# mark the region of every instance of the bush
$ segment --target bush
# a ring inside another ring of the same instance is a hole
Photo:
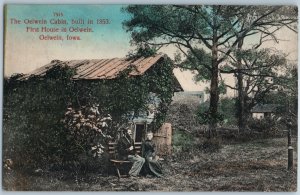
[[[216,138],[206,139],[202,142],[204,143],[200,143],[197,145],[198,149],[199,149],[206,153],[211,153],[219,151],[220,148],[221,150],[221,141],[217,136]]]
[[[15,165],[21,167],[25,167],[29,169],[51,163],[61,161],[64,150],[66,135],[63,126],[59,124],[60,119],[62,118],[66,109],[71,85],[70,84],[69,78],[72,73],[70,70],[63,68],[60,70],[54,68],[53,72],[49,72],[49,76],[54,72],[57,72],[60,79],[49,77],[42,81],[41,83],[39,78],[33,77],[23,82],[16,80],[13,78],[5,82],[4,91],[4,103],[3,136],[3,148],[4,150],[3,157],[13,159]]]
[[[196,138],[191,134],[183,132],[184,131],[175,130],[173,135],[172,137],[173,151],[173,155],[176,159],[180,160],[189,159],[196,153],[203,152],[207,153],[211,153],[219,151],[220,148],[221,150],[222,144],[221,139],[218,137],[209,139],[203,138]]]
[[[100,157],[104,152],[105,145],[112,137],[108,134],[112,132],[111,127],[111,123],[112,119],[110,115],[108,115],[105,117],[100,114],[96,105],[91,107],[83,107],[77,110],[69,106],[66,113],[65,112],[65,117],[62,121],[67,132],[67,140],[74,142],[73,146],[76,146],[77,150],[81,151],[94,157]]]
[[[99,131],[99,125],[103,125],[104,115],[100,116],[92,116],[91,112],[84,112],[92,107],[88,106],[79,106],[77,102],[78,98],[74,93],[74,83],[64,74],[57,78],[50,75],[61,75],[53,73],[43,79],[33,77],[26,81],[10,81],[6,83],[4,95],[4,119],[3,132],[4,142],[3,144],[4,158],[12,158],[16,167],[32,170],[38,167],[44,168],[48,167],[77,168],[86,162],[82,156],[88,154],[95,157],[103,152],[105,142],[103,137],[97,135],[96,130]],[[74,117],[80,110],[84,111],[81,124],[77,127],[78,121]],[[98,123],[98,128],[91,130],[89,125],[93,124],[93,120]],[[108,133],[113,134],[113,131],[107,131],[108,127],[103,127],[101,133]],[[69,106],[74,104],[74,109]],[[62,72],[69,70],[59,70]]]
[[[210,124],[208,123],[212,120],[217,120],[222,126],[225,125],[235,125],[237,124],[237,120],[235,114],[236,113],[235,100],[234,98],[224,98],[220,100],[220,103],[218,107],[219,111],[217,115],[216,116],[212,116],[208,111],[209,106],[209,102],[205,102],[199,105],[197,113],[198,119],[199,120],[201,124]]]
[[[260,119],[262,120],[254,119],[253,118],[249,120],[248,124],[249,128],[253,131],[261,132],[263,137],[272,137],[277,136],[283,133],[279,132],[283,130],[284,129],[280,129],[279,126],[278,122],[274,119],[268,118]]]
[[[173,133],[172,138],[173,154],[176,158],[181,159],[189,158],[191,153],[191,152],[195,150],[194,145],[194,140],[192,135],[176,129],[174,129]]]
[[[223,125],[228,126],[233,125],[237,125],[237,118],[235,112],[236,114],[236,99],[234,98],[224,98],[220,100],[220,104],[219,107],[220,112],[223,116],[222,126]]]
[[[127,74],[129,70],[125,70],[117,79],[92,81],[81,80],[75,81],[71,79],[74,74],[74,70],[63,64],[65,63],[59,61],[57,65],[47,71],[43,77],[32,76],[25,80],[18,80],[23,75],[16,75],[4,81],[3,138],[3,159],[12,158],[16,167],[32,169],[39,167],[46,167],[52,164],[59,165],[74,163],[74,168],[78,167],[78,162],[86,162],[85,158],[79,158],[87,153],[96,158],[103,152],[105,146],[97,143],[104,143],[105,139],[96,133],[107,135],[114,137],[119,126],[128,121],[127,114],[133,111],[137,114],[147,108],[148,99],[151,92],[156,93],[160,100],[160,104],[157,110],[154,121],[156,126],[160,126],[164,118],[173,93],[173,82],[172,65],[167,61],[163,61],[161,65],[153,67],[142,76],[138,77],[128,77]],[[65,113],[71,108],[77,114],[85,109],[89,109],[96,104],[99,109],[99,116],[92,118],[89,113],[83,113],[85,122],[79,124],[79,128],[76,127],[79,121],[75,120],[74,125],[71,121],[76,117]],[[110,128],[99,130],[103,118],[109,112],[114,120]],[[72,116],[67,120],[66,116]]]

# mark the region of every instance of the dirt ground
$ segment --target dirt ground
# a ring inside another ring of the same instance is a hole
[[[276,138],[272,139],[263,139],[242,143],[223,144],[220,150],[212,153],[207,153],[196,149],[179,155],[166,158],[162,163],[164,170],[165,178],[155,178],[150,176],[133,178],[121,178],[120,180],[114,175],[107,176],[95,173],[89,173],[76,175],[60,171],[56,172],[44,172],[34,175],[26,175],[12,170],[3,173],[3,190],[32,191],[134,191],[268,191],[297,191],[297,147],[296,140],[293,138],[294,154],[294,168],[292,172],[287,170],[287,138]]]

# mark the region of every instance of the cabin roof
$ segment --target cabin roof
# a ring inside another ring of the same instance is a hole
[[[20,80],[26,80],[32,76],[42,76],[46,75],[47,71],[56,66],[68,66],[75,69],[75,74],[73,77],[74,80],[92,80],[107,79],[111,79],[115,78],[123,71],[132,66],[132,70],[129,73],[130,76],[142,75],[150,68],[159,61],[163,59],[167,58],[167,56],[163,54],[158,54],[148,57],[142,57],[135,59],[122,58],[100,59],[71,60],[65,61],[56,60],[52,60],[50,63],[43,66],[21,77]]]

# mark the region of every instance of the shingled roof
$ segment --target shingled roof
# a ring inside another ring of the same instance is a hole
[[[167,58],[167,56],[163,54],[158,54],[148,57],[141,57],[137,59],[131,60],[127,58],[98,59],[84,60],[73,60],[65,61],[53,60],[49,63],[27,74],[20,78],[20,80],[26,80],[32,76],[44,76],[48,70],[56,66],[64,66],[66,65],[72,68],[74,68],[76,72],[72,79],[79,80],[87,80],[108,79],[112,79],[118,77],[119,73],[131,66],[133,67],[132,71],[128,74],[131,76],[143,75],[147,70],[159,61],[163,59]]]

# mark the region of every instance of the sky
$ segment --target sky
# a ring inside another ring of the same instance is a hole
[[[283,29],[277,32],[276,35],[279,39],[277,43],[273,41],[269,41],[265,43],[260,47],[264,48],[268,48],[275,49],[281,52],[288,54],[287,60],[292,64],[298,64],[298,35],[287,28],[283,28]],[[206,91],[206,87],[207,88],[211,87],[209,82],[195,82],[194,78],[195,74],[193,71],[187,70],[183,70],[176,68],[173,72],[179,82],[183,87],[184,91]],[[231,74],[221,74],[224,81],[227,85],[234,87],[236,83],[236,78]],[[228,88],[226,94],[220,96],[229,97],[236,97],[238,91]],[[246,43],[250,48],[252,41],[258,38],[251,37],[245,40]],[[209,99],[209,94],[204,94],[204,99],[205,101]]]
[[[122,5],[76,5],[8,5],[7,8],[5,34],[5,48],[4,75],[9,76],[15,73],[29,73],[37,68],[46,64],[55,59],[62,60],[89,59],[96,59],[120,57],[125,57],[130,50],[134,49],[130,44],[130,34],[125,31],[122,26],[122,22],[131,17],[126,13],[121,11]],[[289,59],[296,62],[297,60],[298,48],[297,34],[286,29],[277,32],[279,39],[279,44],[272,41],[264,43],[263,47],[272,48],[272,47],[290,54]],[[203,91],[210,83],[194,83],[193,78],[194,74],[189,71],[181,71],[175,68],[174,73],[186,91]],[[60,32],[56,33],[26,32],[27,26],[34,27],[79,27],[83,28],[88,27],[92,28],[94,32],[78,33],[71,32],[65,33]],[[66,34],[73,35],[80,35],[81,41],[52,41],[38,40],[41,34],[57,35],[66,38]],[[166,53],[169,57],[173,58],[177,48],[169,46],[161,49],[160,52]],[[48,25],[40,24],[23,24],[26,19],[34,19],[47,20]],[[67,21],[68,25],[52,25],[48,23],[52,19],[63,19]],[[109,19],[109,24],[96,25],[95,20],[100,19]],[[85,24],[71,24],[72,19],[81,19],[85,20]],[[21,20],[21,24],[11,24],[12,17]],[[250,44],[256,37],[248,37],[245,43],[250,46]],[[232,77],[224,78],[233,86],[235,81]],[[54,12],[64,13],[62,17],[54,17]],[[94,25],[88,25],[86,23],[88,19],[94,20]]]
[[[27,73],[39,67],[48,63],[54,59],[64,60],[81,59],[95,59],[119,57],[124,57],[131,48],[130,43],[130,34],[125,32],[122,26],[122,22],[131,16],[121,11],[122,5],[33,5],[8,5],[7,9],[5,33],[5,52],[4,75],[9,76],[14,73]],[[93,32],[80,33],[76,32],[63,33],[25,32],[28,26],[36,28],[37,27],[41,28],[45,26],[50,27],[82,27],[80,28],[88,27],[92,28]],[[58,41],[40,40],[39,37],[41,34],[54,36],[55,35],[60,35],[64,36],[68,34],[72,36],[80,35],[81,41]],[[47,25],[39,24],[24,24],[26,19],[34,19],[47,20]],[[65,19],[68,23],[68,25],[49,24],[51,19]],[[72,19],[81,19],[85,20],[85,25],[71,25]],[[95,24],[96,19],[109,19],[110,24]],[[22,24],[11,24],[12,17],[21,20]],[[63,17],[54,17],[53,11],[63,13]],[[94,20],[94,25],[88,25],[86,23],[88,19]]]

